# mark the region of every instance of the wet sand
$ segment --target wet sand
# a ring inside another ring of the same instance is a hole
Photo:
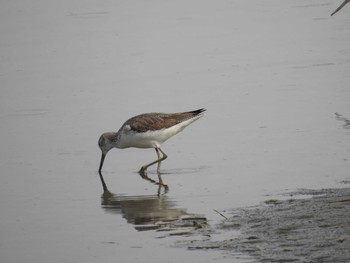
[[[211,241],[209,237],[199,241],[190,241],[181,244],[192,250],[213,249],[218,249],[230,254],[234,259],[243,259],[247,262],[350,262],[350,188],[340,189],[302,190],[288,194],[287,200],[279,200],[275,199],[269,200],[258,206],[241,208],[225,212],[230,216],[225,221],[217,226],[217,230],[231,232],[231,236],[226,235],[227,239],[219,241]]]

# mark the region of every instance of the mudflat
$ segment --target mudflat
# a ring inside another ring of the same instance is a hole
[[[248,262],[350,262],[350,256],[350,188],[340,188],[342,189],[302,190],[291,193],[287,200],[280,200],[274,199],[268,200],[257,206],[235,209],[230,212],[231,216],[215,227],[220,230],[233,231],[231,237],[220,241],[212,241],[208,238],[200,241],[190,241],[185,244],[190,249],[219,249],[227,252],[236,258],[244,258]],[[247,255],[251,256],[248,260]]]

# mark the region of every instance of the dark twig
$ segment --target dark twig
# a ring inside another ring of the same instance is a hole
[[[213,210],[227,220],[228,218],[226,216],[214,209]]]
[[[342,9],[346,4],[350,2],[350,0],[345,0],[331,15],[332,16]]]

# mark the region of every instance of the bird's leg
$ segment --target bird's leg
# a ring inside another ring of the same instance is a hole
[[[160,171],[161,161],[159,161],[161,159],[161,158],[158,148],[155,148],[157,155],[158,158],[159,163],[158,161],[157,167],[157,174],[160,174]]]
[[[160,184],[163,184],[162,180],[160,176],[160,163],[167,158],[167,155],[159,148],[155,148],[158,158],[157,160],[150,163],[142,166],[139,172],[142,176],[146,175],[147,168],[152,165],[158,163],[157,170],[158,176],[160,180],[159,181]],[[163,156],[161,158],[159,151],[161,152]]]
[[[157,172],[159,180],[159,184],[162,185],[164,185],[160,172],[161,161],[165,160],[167,157],[167,155],[159,148],[155,148],[158,158],[159,161],[157,167]],[[163,156],[161,158],[160,155],[159,150],[161,152]]]
[[[160,174],[160,171],[161,161],[165,160],[167,157],[167,155],[159,148],[155,148],[158,158],[159,162],[158,163],[157,169],[157,173]],[[163,156],[161,158],[160,155],[159,150],[161,152]]]

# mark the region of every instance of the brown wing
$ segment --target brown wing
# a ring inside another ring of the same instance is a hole
[[[142,132],[158,130],[168,128],[196,116],[206,110],[203,109],[200,109],[200,110],[188,112],[176,113],[148,113],[139,115],[132,118],[126,121],[123,126],[129,125],[131,130],[138,132]]]

